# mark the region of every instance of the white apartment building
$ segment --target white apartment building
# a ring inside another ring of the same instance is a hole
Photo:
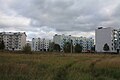
[[[120,49],[120,30],[114,29],[110,27],[106,28],[103,28],[101,27],[95,30],[95,39],[96,43],[94,44],[96,44],[96,48],[95,48],[97,52],[105,52],[103,49],[104,45],[107,43],[109,47],[110,51],[109,49],[109,52],[117,52],[118,49]]]
[[[38,38],[33,38],[32,40],[32,44],[31,45],[32,51],[49,51],[49,46],[51,41],[47,39],[43,38],[44,39]]]
[[[26,37],[27,37],[25,32],[21,33],[22,32],[14,32],[16,33],[10,32],[0,32],[0,41],[2,41],[3,40],[5,45],[5,49],[8,50],[23,50],[21,49],[25,46],[26,42]]]
[[[82,47],[84,52],[85,51],[91,50],[91,49],[94,45],[94,39],[90,38],[82,37],[76,37],[70,36],[72,35],[67,36],[63,34],[64,35],[57,35],[57,34],[53,37],[53,41],[55,44],[59,44],[62,50],[63,50],[64,44],[66,42],[70,42],[72,39],[73,46],[77,45],[75,44],[80,44]]]

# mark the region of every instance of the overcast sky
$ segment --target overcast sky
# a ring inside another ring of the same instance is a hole
[[[24,32],[25,31],[28,37],[26,38],[30,40],[30,39],[34,37],[47,38],[53,39],[52,38],[52,36],[57,33],[58,34],[64,34],[76,36],[94,37],[94,31],[97,27],[101,26],[106,27],[112,27],[119,28],[120,26],[120,0],[0,0],[0,31],[20,31]]]

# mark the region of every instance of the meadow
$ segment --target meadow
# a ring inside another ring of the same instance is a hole
[[[120,55],[101,54],[73,54],[55,53],[41,53],[27,54],[23,54],[25,53],[20,54],[9,52],[0,52],[0,80],[120,80]]]

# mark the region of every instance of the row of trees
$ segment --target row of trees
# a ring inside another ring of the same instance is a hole
[[[50,42],[49,51],[52,52],[61,52],[59,51],[63,50],[63,52],[68,53],[73,52],[78,53],[82,52],[82,46],[78,44],[75,45],[77,46],[73,47],[74,46],[70,44],[72,43],[66,42],[64,45],[62,50],[59,44],[55,44],[53,41],[51,44]],[[30,54],[31,49],[29,45],[25,45],[27,46],[23,47],[23,51],[25,52],[29,52]]]
[[[72,52],[78,53],[82,52],[82,46],[80,44],[76,44],[74,47],[70,42],[66,42],[63,47],[64,52],[67,53],[71,53],[69,52],[73,53]]]
[[[49,51],[52,52],[61,52],[59,51],[63,50],[63,52],[68,53],[72,52],[71,53],[73,52],[78,53],[82,52],[82,46],[79,44],[77,44],[74,46],[69,42],[64,43],[63,49],[62,50],[59,44],[55,44],[53,41],[51,44],[50,42]],[[30,53],[31,51],[31,47],[28,45],[26,45],[23,47],[23,51],[26,52]],[[5,48],[5,46],[4,41],[1,41],[0,44],[0,50],[4,50]]]
[[[52,53],[53,51],[57,52],[61,52],[59,51],[63,50],[63,52],[67,53],[74,52],[78,53],[82,52],[82,46],[78,44],[75,45],[75,47],[69,42],[64,43],[63,49],[62,50],[59,44],[55,44],[54,41],[52,44],[51,42],[49,49]]]
[[[55,51],[56,52],[61,52],[59,51],[63,50],[63,52],[68,53],[73,52],[78,53],[82,52],[82,46],[79,44],[77,44],[74,46],[69,42],[64,43],[63,49],[62,50],[59,44],[55,44],[53,41],[51,44],[50,42],[49,51],[51,52]],[[25,45],[23,48],[23,51],[26,52],[30,52],[31,51],[31,47],[29,45]],[[5,49],[5,45],[3,40],[1,41],[0,42],[0,50],[4,50]],[[103,48],[104,51],[109,51],[110,50],[108,44],[106,43]],[[90,49],[93,51],[95,51],[95,46]]]
[[[68,53],[73,52],[78,53],[82,52],[82,46],[80,44],[76,44],[74,47],[70,42],[66,42],[63,47],[63,52]],[[50,45],[50,49],[49,49],[51,52],[54,51],[60,52],[61,50],[60,45],[59,44],[51,43]],[[110,49],[107,43],[103,46],[103,50],[105,51],[109,51]],[[91,49],[91,51],[95,51],[95,44]]]

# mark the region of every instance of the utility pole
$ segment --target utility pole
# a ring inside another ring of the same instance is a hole
[[[73,52],[72,48],[73,42],[71,38],[71,40],[71,54]]]

